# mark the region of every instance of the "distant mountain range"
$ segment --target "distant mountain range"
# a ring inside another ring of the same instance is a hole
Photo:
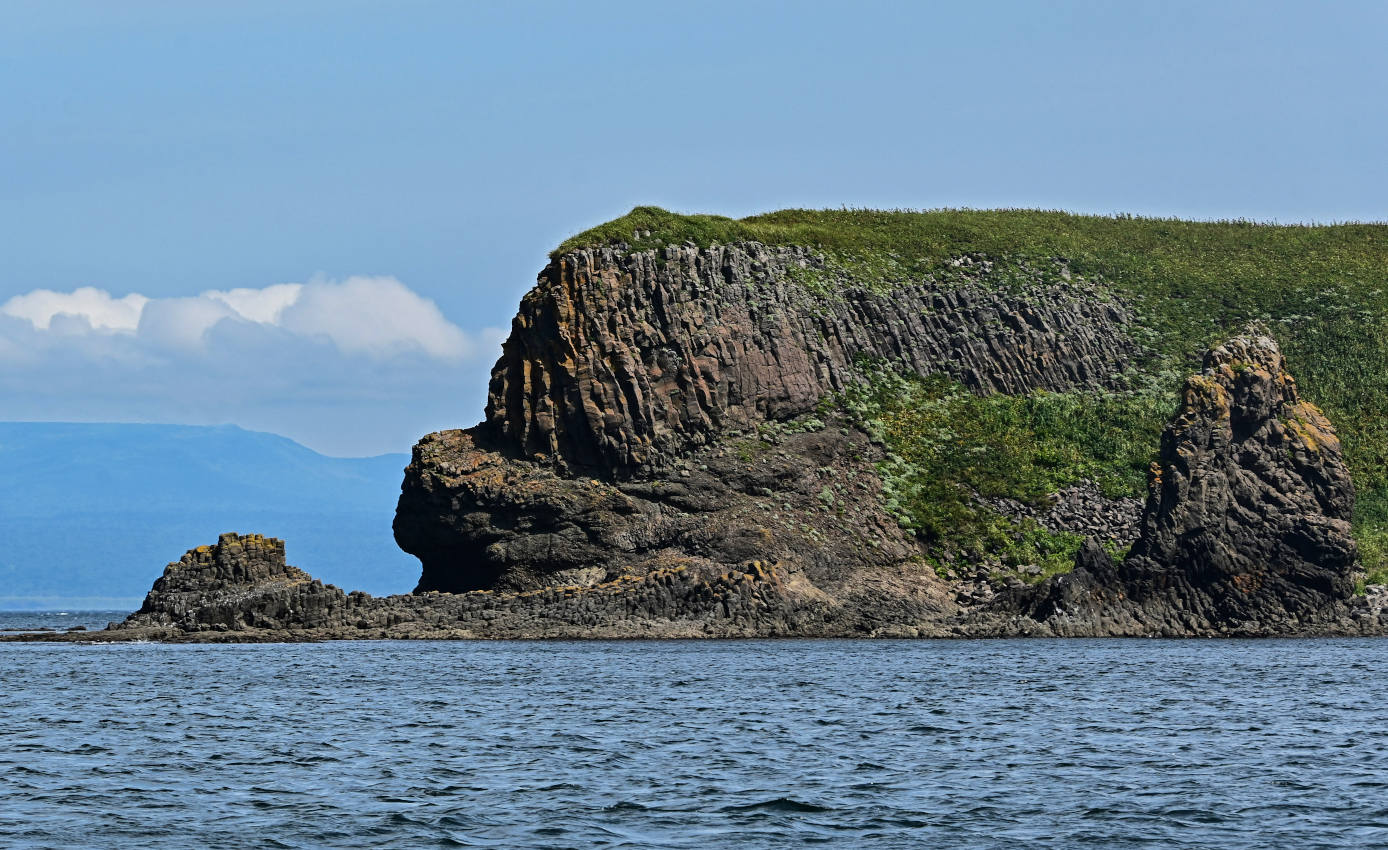
[[[393,454],[367,458],[327,458],[285,437],[228,426],[209,427],[129,424],[0,423],[0,609],[73,608],[123,608],[136,606],[165,565],[193,546],[214,543],[221,531],[256,532],[286,539],[288,560],[327,582],[379,594],[410,591],[419,577],[418,563],[395,546],[391,526],[407,454]]]

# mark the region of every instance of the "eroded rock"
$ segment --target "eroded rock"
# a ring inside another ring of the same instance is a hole
[[[189,631],[256,628],[271,629],[313,626],[336,622],[347,595],[333,585],[326,585],[286,562],[284,541],[257,534],[221,534],[217,543],[188,550],[178,561],[168,564],[162,576],[156,580],[139,611],[127,618],[125,626],[170,626]]]
[[[1160,457],[1153,469],[1141,533],[1124,567],[1125,580],[1139,599],[1175,592],[1184,596],[1190,611],[1211,623],[1257,623],[1272,627],[1317,615],[1352,596],[1357,552],[1350,528],[1355,493],[1336,433],[1320,410],[1301,398],[1275,341],[1264,333],[1250,333],[1232,339],[1208,352],[1202,373],[1186,381],[1182,410],[1163,434]]]
[[[1253,329],[1208,351],[1202,371],[1186,381],[1181,409],[1164,431],[1158,460],[1153,463],[1138,538],[1124,562],[1115,565],[1098,541],[1090,539],[1078,555],[1075,572],[1008,600],[1029,618],[1060,633],[1131,634],[1291,634],[1331,630],[1353,633],[1363,626],[1364,600],[1353,598],[1357,553],[1350,526],[1355,493],[1336,433],[1320,410],[1300,397],[1277,343],[1262,330]]]

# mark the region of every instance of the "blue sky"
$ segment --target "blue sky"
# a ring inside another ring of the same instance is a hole
[[[1388,3],[940,3],[702,3],[260,2],[212,3],[7,0],[0,8],[0,402],[5,418],[223,423],[279,432],[331,454],[403,451],[423,432],[477,422],[499,335],[555,242],[639,204],[738,215],[793,206],[1031,206],[1091,212],[1316,221],[1388,219],[1388,110],[1383,109]]]

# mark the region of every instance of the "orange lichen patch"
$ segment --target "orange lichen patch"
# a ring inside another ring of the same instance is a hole
[[[1308,402],[1300,402],[1288,408],[1288,418],[1282,420],[1282,424],[1299,439],[1308,451],[1318,452],[1325,448],[1335,452],[1340,452],[1340,443],[1328,421],[1320,410]]]
[[[1217,419],[1228,419],[1230,415],[1230,398],[1228,390],[1219,382],[1212,377],[1204,375],[1193,375],[1188,378],[1184,388],[1183,403],[1185,408],[1182,418],[1186,418],[1186,414],[1213,410]]]

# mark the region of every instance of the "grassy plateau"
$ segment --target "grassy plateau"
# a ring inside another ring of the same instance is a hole
[[[1370,583],[1388,581],[1388,224],[1281,225],[1239,221],[1198,221],[1024,210],[787,210],[738,219],[638,207],[625,216],[574,236],[554,252],[615,243],[641,250],[689,242],[702,246],[742,241],[815,247],[837,271],[836,283],[880,291],[902,283],[950,279],[960,273],[951,261],[964,255],[991,259],[999,286],[1018,276],[1039,283],[1056,263],[1125,297],[1139,311],[1138,338],[1152,353],[1123,391],[978,397],[942,378],[923,379],[868,367],[866,381],[832,402],[881,438],[891,453],[882,467],[888,508],[922,540],[941,572],[982,559],[1006,566],[1040,565],[1042,575],[1068,568],[1079,538],[1006,519],[979,504],[973,493],[1035,502],[1056,489],[1084,479],[1096,481],[1111,496],[1140,494],[1162,427],[1177,406],[1177,391],[1208,345],[1256,320],[1277,336],[1304,396],[1322,408],[1340,433],[1359,496],[1354,528]]]

